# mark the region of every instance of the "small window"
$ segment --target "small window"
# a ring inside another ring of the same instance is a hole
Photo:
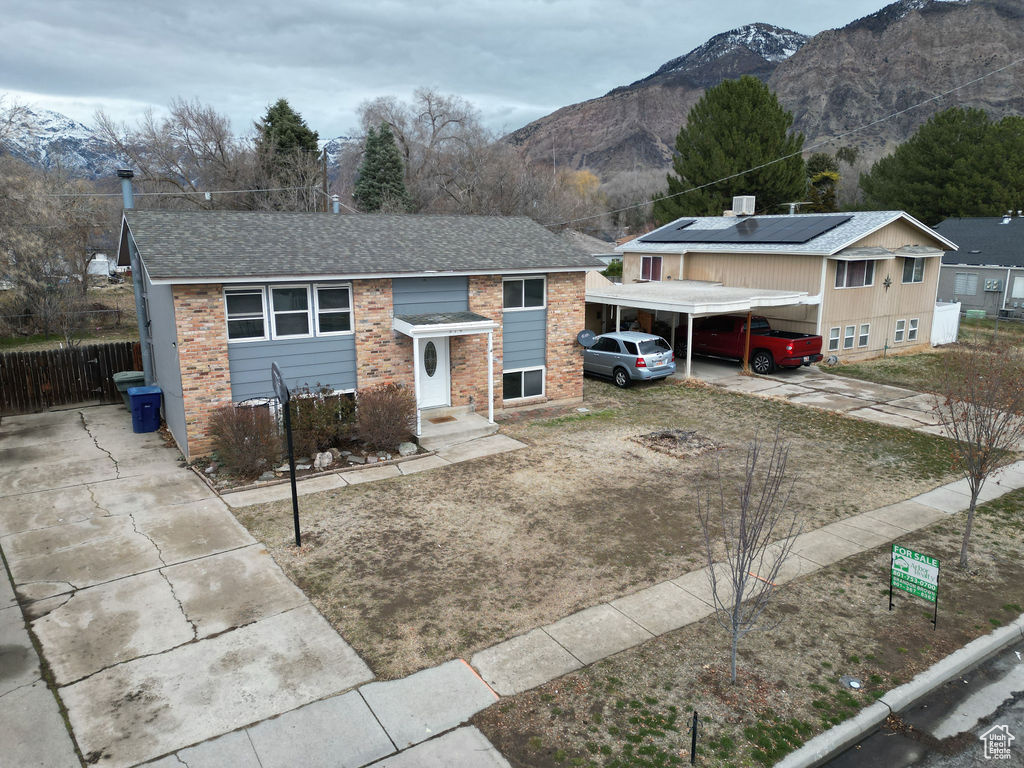
[[[854,343],[856,327],[853,325],[845,326],[844,332],[843,349],[851,349],[854,347]]]
[[[873,285],[874,261],[868,260],[858,260],[854,261],[837,261],[835,288],[852,288],[869,286]]]
[[[909,326],[907,336],[908,341],[913,341],[917,340],[918,336],[918,330],[919,320],[915,318],[909,320]]]
[[[977,295],[977,289],[978,277],[976,273],[956,272],[955,277],[954,295]]]
[[[311,331],[309,296],[309,292],[306,286],[278,287],[271,288],[271,297],[274,338],[309,336]]]
[[[503,373],[503,398],[505,401],[544,395],[544,372],[543,368],[532,369]]]
[[[894,339],[894,343],[900,343],[904,341],[905,336],[906,320],[904,319],[896,320]]]
[[[925,260],[922,258],[904,258],[903,273],[902,283],[919,283],[923,281]]]
[[[1018,299],[1024,299],[1024,277],[1019,276],[1014,278],[1013,286],[1011,296],[1011,298]]]
[[[662,277],[662,256],[642,256],[641,271],[641,279],[647,281],[661,281]]]
[[[622,343],[626,353],[630,355],[637,356],[639,355],[638,349],[636,343],[628,340],[623,340]]]
[[[259,340],[267,338],[263,288],[253,289],[234,289],[225,292],[228,341],[245,340]]]
[[[316,329],[317,335],[326,335],[352,332],[352,314],[350,289],[346,286],[319,286],[315,288],[316,306]]]
[[[528,309],[543,308],[545,304],[545,278],[541,277],[506,279],[503,283],[503,309]]]
[[[841,329],[838,327],[834,327],[829,329],[828,346],[828,351],[839,351]]]
[[[870,324],[862,324],[860,327],[860,333],[858,339],[858,347],[868,347]]]
[[[594,351],[601,352],[605,352],[620,353],[619,342],[612,338],[606,337],[598,339],[592,348]]]

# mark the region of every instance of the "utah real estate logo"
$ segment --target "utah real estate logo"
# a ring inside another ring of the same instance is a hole
[[[1015,740],[1007,725],[997,725],[982,733],[979,738],[984,742],[984,755],[985,759],[1001,760],[1010,759],[1011,742]]]

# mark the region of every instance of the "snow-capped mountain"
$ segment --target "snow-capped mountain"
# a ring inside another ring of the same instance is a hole
[[[47,168],[62,168],[72,175],[93,178],[113,175],[119,164],[115,149],[100,137],[95,130],[60,113],[51,110],[27,108],[21,126],[12,132],[0,146],[0,150],[32,164]]]

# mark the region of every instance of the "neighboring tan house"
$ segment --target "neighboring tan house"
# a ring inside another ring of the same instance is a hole
[[[1018,210],[1016,217],[1010,213],[1001,217],[949,218],[935,226],[936,231],[961,245],[961,251],[948,251],[943,257],[938,289],[938,299],[961,302],[963,310],[984,310],[987,315],[993,317],[1000,315],[1014,317],[1024,316],[1024,215]]]
[[[955,244],[900,210],[822,214],[697,217],[682,218],[621,245],[618,249],[623,255],[623,285],[614,287],[595,274],[587,277],[587,326],[596,333],[632,324],[673,338],[686,333],[694,317],[751,313],[765,316],[778,329],[822,335],[824,354],[846,360],[875,356],[885,349],[904,350],[929,344],[941,256],[945,250],[956,250]]]
[[[574,337],[583,328],[585,274],[604,265],[529,219],[473,216],[352,215],[252,212],[124,211],[118,263],[141,263],[145,321],[150,330],[143,346],[149,381],[163,388],[164,420],[187,458],[209,453],[208,421],[215,410],[231,403],[266,402],[273,397],[270,362],[279,364],[290,387],[325,388],[342,394],[393,381],[410,387],[417,395],[417,430],[426,426],[427,409],[472,409],[492,423],[494,408],[582,398],[582,358]]]

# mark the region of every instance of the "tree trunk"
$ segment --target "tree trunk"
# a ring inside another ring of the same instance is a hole
[[[966,524],[961,548],[959,564],[960,568],[967,568],[968,564],[968,546],[973,524],[977,500],[980,489],[972,489]]]
[[[738,644],[738,634],[734,631],[733,633],[731,647],[731,681],[734,685],[736,682],[736,668]]]

